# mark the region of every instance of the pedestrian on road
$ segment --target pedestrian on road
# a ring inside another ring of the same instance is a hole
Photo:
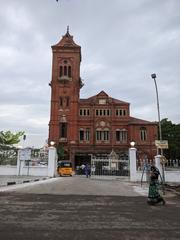
[[[81,171],[81,175],[83,175],[84,174],[85,166],[83,163],[80,167]]]
[[[89,164],[86,164],[85,169],[85,173],[87,178],[91,176],[91,168]]]
[[[165,205],[165,201],[161,195],[160,196],[159,189],[159,184],[158,179],[160,174],[159,170],[155,166],[151,166],[150,171],[150,182],[149,187],[148,200],[148,204],[150,205],[154,205],[158,203],[162,202],[163,205]]]

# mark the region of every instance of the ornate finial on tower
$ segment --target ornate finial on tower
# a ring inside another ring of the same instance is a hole
[[[67,34],[69,34],[69,24],[67,27]]]

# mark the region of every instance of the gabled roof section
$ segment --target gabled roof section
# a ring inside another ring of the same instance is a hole
[[[65,35],[63,36],[62,37],[62,38],[57,44],[52,46],[52,48],[60,47],[75,48],[82,48],[74,42],[73,37],[74,36],[70,35],[69,30],[69,25],[67,28],[67,31]]]
[[[96,95],[95,96],[99,98],[105,98],[109,97],[107,93],[103,91],[100,92]]]
[[[96,102],[97,99],[102,99],[100,98],[104,99],[108,99],[109,102],[117,104],[129,105],[129,103],[127,102],[122,101],[111,97],[104,91],[99,92],[97,95],[95,95],[86,99],[80,99],[80,103],[89,103]]]
[[[141,124],[148,125],[146,124],[150,125],[148,124],[152,125],[150,124],[157,125],[157,123],[155,122],[147,121],[145,120],[132,117],[130,117],[129,125],[130,124]]]

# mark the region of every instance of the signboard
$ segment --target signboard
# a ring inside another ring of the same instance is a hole
[[[21,149],[19,153],[19,159],[22,160],[30,160],[31,158],[31,149],[29,148],[23,148],[25,149]]]
[[[155,143],[156,147],[162,149],[168,149],[168,141],[166,140],[156,140]]]

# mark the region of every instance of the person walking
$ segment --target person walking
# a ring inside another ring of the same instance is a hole
[[[85,169],[85,174],[87,178],[91,176],[91,168],[89,164],[86,164]]]
[[[148,201],[147,201],[149,205],[154,205],[161,202],[164,206],[165,205],[165,201],[161,195],[160,196],[159,189],[159,184],[158,179],[160,174],[159,170],[155,166],[151,166],[150,171],[150,179],[149,188],[148,197]]]

